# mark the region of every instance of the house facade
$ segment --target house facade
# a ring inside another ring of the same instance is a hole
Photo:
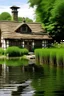
[[[20,7],[15,6],[11,6],[13,7],[9,7],[12,9],[13,21],[0,21],[0,47],[4,48],[5,49],[10,46],[18,46],[23,48],[27,48],[30,52],[31,51],[35,48],[39,48],[46,47],[49,45],[52,38],[46,33],[44,27],[43,29],[40,23],[37,23],[33,22],[35,23],[29,23],[25,22],[25,21],[21,23],[22,22],[18,22],[18,11],[16,10]]]

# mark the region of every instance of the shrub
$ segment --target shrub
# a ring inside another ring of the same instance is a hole
[[[4,49],[0,48],[0,55],[3,55],[4,53]]]
[[[64,43],[63,42],[59,43],[57,43],[57,42],[53,44],[52,47],[55,48],[64,48]]]
[[[27,55],[29,51],[27,50],[29,49],[24,48],[22,49],[20,48],[21,57],[23,55]]]
[[[6,50],[6,56],[8,54],[9,57],[16,57],[21,55],[20,52],[20,48],[15,46],[11,46],[13,47],[8,47]]]
[[[25,48],[23,49],[16,46],[11,46],[13,47],[8,47],[6,50],[5,54],[7,55],[7,53],[9,57],[15,57],[22,56],[26,54],[28,54],[28,50]]]

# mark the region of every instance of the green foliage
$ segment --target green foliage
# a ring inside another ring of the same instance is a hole
[[[29,5],[33,7],[34,5],[38,5],[41,0],[31,0],[27,1],[31,4]]]
[[[40,22],[39,21],[42,23],[44,23],[45,27],[47,31],[48,33],[49,31],[49,33],[53,38],[54,39],[58,41],[62,40],[63,38],[64,40],[64,0],[29,0],[30,6],[32,6],[32,7],[36,6],[36,8],[35,15],[36,13],[35,18],[36,16],[36,21]]]
[[[18,21],[21,21],[22,23],[23,18],[22,17],[18,17]]]
[[[0,15],[0,20],[11,20],[11,15],[7,12],[2,12]]]
[[[56,0],[29,0],[30,4],[31,4],[34,6],[36,5],[36,19],[38,19],[39,17],[40,22],[44,23],[48,23],[49,18],[51,15],[50,11],[52,8],[55,1]],[[31,6],[32,5],[30,5],[30,6]]]
[[[27,17],[25,18],[26,20],[26,22],[33,22],[33,20]]]
[[[45,48],[41,49],[36,49],[35,52],[36,57],[39,56],[39,61],[41,57],[43,62],[43,58],[44,60],[45,61],[49,61],[49,64],[52,63],[50,61],[53,61],[54,65],[55,63],[59,65],[61,65],[63,63],[64,57],[64,48],[48,48],[50,49],[47,48],[43,49]],[[48,62],[46,62],[46,63],[47,63]],[[59,63],[60,64],[58,64],[58,63]]]
[[[5,60],[5,64],[8,66],[22,66],[25,65],[23,66],[28,65],[28,60],[26,59],[12,59],[14,60],[11,59],[9,60]]]
[[[7,53],[9,57],[16,57],[21,55],[20,52],[20,48],[15,46],[11,47],[8,47],[6,50],[6,55]]]
[[[26,22],[33,22],[33,20],[27,17],[26,18],[22,17],[18,17],[18,21],[20,22],[24,22],[23,21],[24,18]]]
[[[0,64],[6,64],[8,66],[23,66],[24,64],[24,66],[28,65],[28,59],[22,58],[23,59],[18,59],[14,58],[16,59],[0,59]]]
[[[28,50],[24,48],[25,49],[18,48],[20,47],[13,46],[12,47],[8,47],[6,50],[6,56],[8,54],[9,57],[16,57],[21,56],[27,54],[28,54]]]
[[[29,51],[27,50],[29,49],[24,48],[22,49],[20,49],[21,56],[22,55],[27,55]]]
[[[62,43],[57,43],[57,42],[53,44],[52,47],[57,48],[64,48],[64,43],[60,42]]]
[[[0,15],[0,20],[7,20],[11,21],[12,16],[7,12],[2,12]],[[26,22],[33,22],[33,20],[27,17],[25,18]],[[25,17],[18,17],[18,21],[21,22],[23,22],[23,18]]]
[[[62,0],[56,0],[56,1],[54,5],[52,11],[51,9],[51,13],[50,22],[55,23],[54,26],[55,27],[51,30],[50,31],[50,36],[51,34],[54,38],[54,39],[58,40],[59,38],[59,41],[64,39],[64,31],[63,33],[64,29],[64,15],[63,17],[64,13],[64,0],[60,1]]]
[[[56,0],[54,4],[53,9],[51,11],[52,19],[56,21],[58,20],[59,23],[60,21],[64,23],[63,21],[64,19],[64,15],[63,17],[64,13],[64,0],[60,1],[62,0]]]
[[[3,55],[4,53],[4,49],[0,48],[0,55]]]

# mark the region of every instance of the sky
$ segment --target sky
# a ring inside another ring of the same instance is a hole
[[[18,16],[21,17],[27,17],[33,20],[34,20],[35,17],[34,12],[35,8],[31,8],[28,3],[28,0],[0,0],[0,14],[3,12],[9,12],[12,16],[10,7],[14,5],[20,7],[20,9],[18,9]]]

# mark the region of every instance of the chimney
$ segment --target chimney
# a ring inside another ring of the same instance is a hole
[[[9,8],[12,9],[12,20],[14,21],[18,21],[18,13],[17,9],[19,9],[21,7],[13,6]]]

